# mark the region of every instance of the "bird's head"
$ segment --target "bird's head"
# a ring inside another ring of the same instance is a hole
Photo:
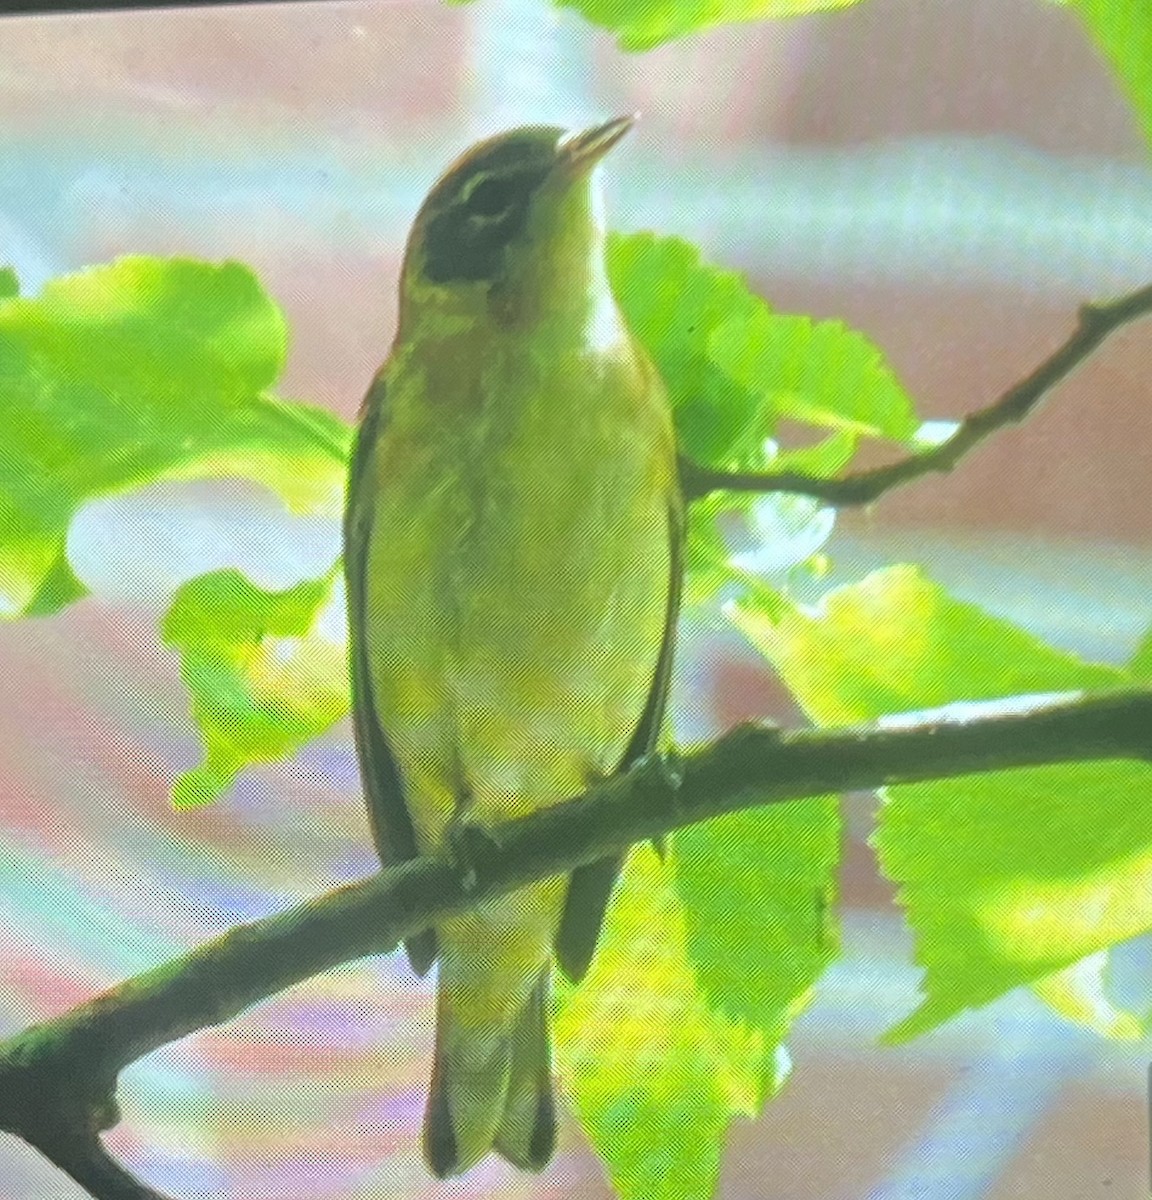
[[[401,322],[431,312],[474,319],[492,318],[502,325],[520,325],[580,307],[603,280],[604,230],[596,165],[629,130],[635,118],[626,115],[576,134],[555,126],[523,126],[476,144],[454,163],[435,184],[416,217],[407,244],[401,288]]]

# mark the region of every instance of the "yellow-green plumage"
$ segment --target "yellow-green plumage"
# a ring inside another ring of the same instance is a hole
[[[620,318],[605,276],[603,234],[590,162],[567,166],[559,131],[536,126],[481,144],[434,191],[408,245],[397,342],[368,399],[349,499],[347,558],[357,700],[357,735],[378,838],[387,860],[443,850],[453,823],[496,824],[575,795],[652,739],[662,705],[675,611],[680,515],[674,443],[665,391]],[[425,1140],[432,1167],[442,1174],[462,1171],[493,1147],[520,1166],[539,1167],[551,1151],[552,1119],[545,1017],[548,972],[569,883],[559,875],[484,904],[436,927],[439,979],[437,1052]],[[493,254],[462,197],[501,168],[524,181],[526,212]],[[403,795],[401,813],[370,777],[387,754],[391,791]],[[437,198],[468,225],[436,224]]]

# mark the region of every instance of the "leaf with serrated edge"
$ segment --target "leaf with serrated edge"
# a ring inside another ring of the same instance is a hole
[[[554,1025],[558,1068],[585,1130],[621,1200],[709,1200],[715,1188],[726,1131],[734,1115],[754,1116],[766,1096],[780,1086],[787,1071],[787,1056],[757,1030],[711,1009],[701,991],[685,949],[686,928],[669,861],[661,861],[648,845],[632,850],[610,906],[590,974],[575,988],[558,978],[558,1002]]]
[[[917,960],[925,967],[924,1003],[888,1036],[908,1038],[1022,984],[1037,982],[1152,926],[1152,767],[1121,761],[1062,765],[889,788],[874,838],[882,868],[899,885],[899,897],[917,937]],[[730,610],[736,623],[775,666],[806,711],[820,724],[839,725],[962,702],[989,702],[1005,697],[1117,688],[1131,681],[1124,672],[1058,651],[1011,624],[955,599],[912,567],[896,567],[831,593],[815,609],[803,610],[774,597],[771,612],[751,596]]]

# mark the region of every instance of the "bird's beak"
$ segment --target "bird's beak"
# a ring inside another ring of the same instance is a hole
[[[585,175],[629,132],[637,118],[637,114],[627,114],[616,118],[582,132],[570,134],[561,141],[557,148],[558,168],[573,176]]]

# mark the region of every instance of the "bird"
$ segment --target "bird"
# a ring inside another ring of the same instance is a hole
[[[468,836],[572,797],[658,749],[671,676],[683,570],[684,510],[669,394],[653,362],[627,325],[609,281],[601,163],[636,119],[627,114],[578,132],[546,123],[515,128],[474,144],[439,177],[415,216],[401,263],[396,337],[359,410],[350,466],[343,529],[354,736],[373,838],[383,866],[451,851]],[[623,856],[615,855],[488,900],[407,940],[406,951],[418,975],[437,965],[436,1034],[422,1140],[427,1166],[440,1178],[461,1174],[493,1151],[522,1170],[542,1170],[554,1152],[556,1121],[548,1021],[553,965],[577,982],[587,972]]]

